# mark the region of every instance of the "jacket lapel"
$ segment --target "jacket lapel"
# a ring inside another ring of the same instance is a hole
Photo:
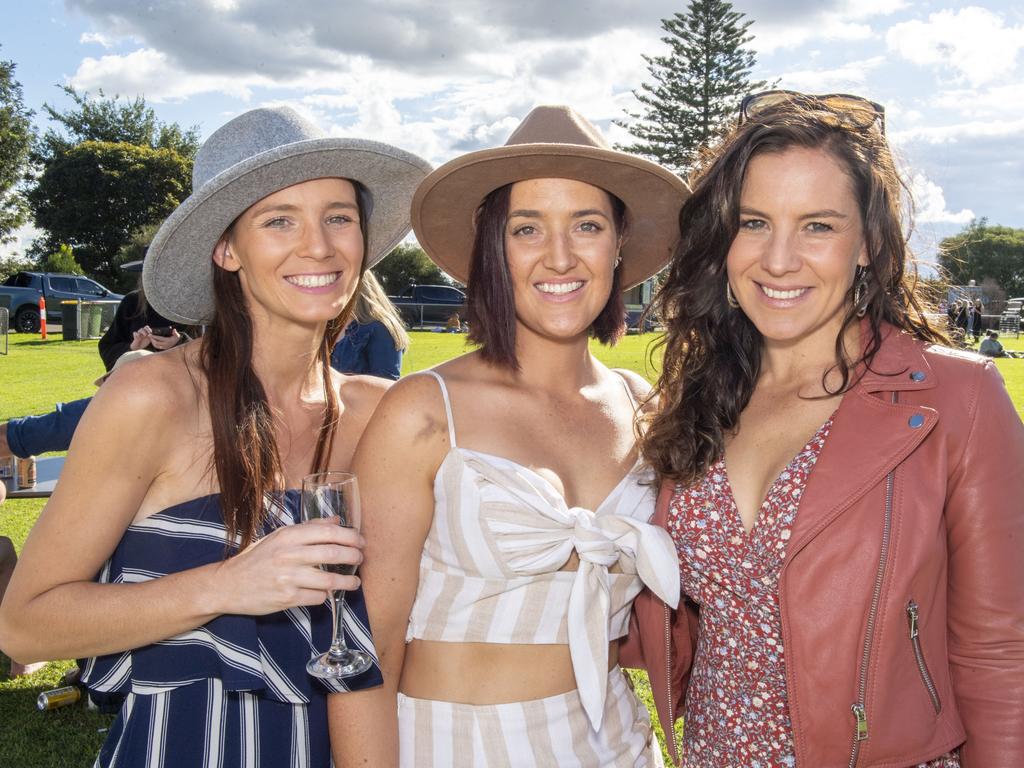
[[[879,483],[924,440],[938,422],[939,414],[929,407],[899,402],[900,393],[931,388],[936,385],[933,373],[918,345],[903,333],[887,328],[882,345],[871,366],[843,398],[834,418],[830,432],[802,494],[783,571],[802,548],[839,516]]]

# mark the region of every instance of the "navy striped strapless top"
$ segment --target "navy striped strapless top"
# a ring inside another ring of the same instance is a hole
[[[305,663],[331,646],[331,619],[327,603],[312,608],[300,607],[264,616],[222,615],[200,627],[148,646],[88,660],[82,682],[92,690],[126,694],[126,699],[97,761],[98,766],[166,765],[171,766],[329,766],[330,760],[326,718],[326,696],[329,692],[370,688],[383,682],[378,665],[359,676],[336,681],[322,681],[307,674]],[[97,579],[101,583],[137,583],[225,559],[225,530],[216,494],[177,504],[129,527]],[[345,624],[347,642],[376,658],[361,590],[347,594]],[[269,514],[264,536],[278,526],[298,523],[299,491],[290,491],[268,503]]]

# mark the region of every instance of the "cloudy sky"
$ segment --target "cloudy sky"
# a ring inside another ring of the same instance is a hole
[[[533,105],[567,102],[600,125],[613,141],[628,137],[610,122],[636,106],[631,91],[648,77],[641,54],[662,54],[660,19],[685,9],[683,0],[291,0],[36,0],[6,8],[0,57],[15,61],[27,104],[39,112],[43,101],[61,107],[66,101],[54,84],[69,83],[82,90],[145,96],[162,120],[197,126],[204,137],[234,115],[256,106],[289,103],[333,134],[367,137],[395,143],[438,163],[469,150],[500,144]],[[888,130],[917,196],[918,250],[926,257],[937,239],[984,215],[992,222],[1024,228],[1024,6],[1000,0],[972,4],[943,1],[859,0],[738,0],[734,6],[753,21],[756,76],[799,91],[860,93],[886,105]]]

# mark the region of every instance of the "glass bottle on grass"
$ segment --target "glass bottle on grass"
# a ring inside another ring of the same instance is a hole
[[[360,502],[356,477],[352,473],[329,471],[306,476],[302,481],[301,502],[301,517],[303,521],[336,517],[339,525],[359,530],[360,524]],[[346,645],[343,630],[345,599],[345,590],[331,591],[330,601],[333,621],[333,635],[330,649],[323,654],[310,660],[307,664],[308,673],[319,678],[341,678],[357,675],[370,668],[372,661],[369,655],[361,651],[349,649]],[[320,564],[323,570],[343,575],[353,575],[358,567],[354,564]]]

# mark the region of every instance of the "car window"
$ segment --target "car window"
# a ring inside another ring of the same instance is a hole
[[[54,291],[72,293],[76,292],[75,282],[74,278],[60,277],[50,277],[50,288]]]
[[[439,290],[443,294],[439,297],[444,301],[448,303],[458,304],[462,302],[464,297],[458,289],[450,288],[440,288]]]
[[[105,295],[105,290],[97,283],[91,280],[84,278],[76,278],[77,290],[80,293],[91,295],[101,296]]]
[[[25,273],[18,273],[10,278],[8,285],[25,288],[32,286],[32,276]]]

